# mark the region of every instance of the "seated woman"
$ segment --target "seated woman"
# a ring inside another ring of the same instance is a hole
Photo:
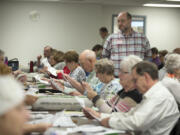
[[[45,123],[41,123],[39,124],[24,124],[24,131],[25,133],[38,132],[43,132],[52,125]],[[11,75],[12,75],[12,71],[11,68],[6,65],[7,64],[0,63],[0,77],[4,78],[4,76]],[[27,105],[31,105],[36,102],[36,101],[38,98],[38,97],[30,95],[26,95],[24,101],[25,104]],[[13,90],[15,89],[14,87]]]
[[[24,130],[23,128],[28,119],[29,116],[27,111],[25,109],[23,102],[24,99],[23,90],[20,84],[13,79],[12,77],[8,76],[0,76],[0,87],[1,85],[0,92],[0,130],[0,134],[3,135],[22,135],[24,134]]]
[[[175,99],[178,104],[178,105],[180,109],[180,54],[170,54],[166,56],[165,67],[167,72],[166,75],[161,82],[167,87],[175,98]]]
[[[161,64],[161,62],[158,55],[158,49],[156,47],[152,47],[154,48],[151,48],[152,56],[150,60],[152,62],[156,64],[158,68]]]
[[[85,81],[86,79],[86,75],[83,69],[82,68],[81,66],[80,68],[78,61],[79,63],[79,54],[75,51],[69,51],[65,53],[64,56],[64,60],[66,65],[70,71],[70,72],[69,76],[73,79],[79,82]],[[66,78],[64,78],[65,80],[63,84],[64,84],[64,86],[71,88],[72,88],[72,86],[67,80],[66,82]]]
[[[142,99],[142,95],[135,89],[135,84],[133,81],[133,79],[131,73],[131,68],[136,64],[142,60],[137,56],[131,55],[129,56],[128,56],[121,61],[121,68],[119,73],[120,83],[122,85],[123,89],[119,91],[116,95],[109,100],[106,101],[101,98],[101,95],[99,95],[91,89],[85,84],[84,86],[87,91],[89,97],[97,108],[99,108],[99,111],[104,113],[119,112],[119,111],[124,112],[128,112],[132,107],[136,106],[136,104],[140,103]]]
[[[93,88],[90,87],[88,83],[83,83],[85,88],[87,91],[87,95],[89,99],[91,99],[95,96],[99,94],[102,99],[107,100],[111,98],[113,96],[120,90],[122,89],[122,86],[120,84],[118,79],[115,79],[114,74],[114,67],[113,62],[107,59],[101,59],[97,61],[95,65],[95,70],[97,78],[101,81],[100,85],[102,84],[103,82],[103,86],[99,88],[98,89],[99,85],[97,85],[97,87]]]
[[[162,50],[160,51],[159,52],[159,58],[161,63],[158,67],[159,70],[163,68],[164,66],[165,59],[164,61],[164,59],[166,54],[168,54],[168,51],[166,50]]]
[[[50,57],[49,61],[50,65],[56,69],[57,70],[63,70],[64,66],[65,68],[64,58],[63,60],[64,54],[62,51],[54,51]]]

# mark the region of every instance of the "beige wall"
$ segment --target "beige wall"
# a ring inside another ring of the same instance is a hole
[[[111,28],[112,25],[111,22],[112,14],[117,14],[122,11],[129,11],[131,14],[136,15],[142,15],[146,16],[146,34],[148,38],[150,41],[152,47],[156,46],[159,49],[166,49],[170,51],[177,47],[180,47],[180,8],[158,8],[138,7],[128,7],[110,6],[107,6],[103,7],[103,14],[105,25]]]

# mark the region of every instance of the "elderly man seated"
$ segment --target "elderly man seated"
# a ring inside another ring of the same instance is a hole
[[[79,59],[79,60],[81,67],[85,70],[83,71],[89,72],[89,74],[87,78],[86,79],[86,83],[87,81],[90,85],[90,86],[95,88],[95,86],[99,83],[100,83],[99,79],[96,76],[96,74],[94,70],[95,65],[96,61],[96,56],[94,52],[90,50],[85,50],[80,54]],[[70,84],[75,88],[68,88],[64,86],[60,83],[57,82],[60,88],[61,87],[64,91],[64,92],[69,94],[72,95],[80,95],[85,94],[85,90],[84,87],[83,87],[81,82],[77,82],[76,80],[72,78],[68,75],[64,74],[65,79],[69,82],[70,82]]]
[[[136,84],[137,89],[143,94],[143,99],[141,103],[134,108],[133,108],[128,112],[126,113],[118,112],[110,114],[98,114],[94,111],[90,111],[95,115],[97,115],[97,117],[101,117],[101,124],[104,126],[122,130],[136,131],[141,132],[138,134],[149,135],[168,135],[171,131],[172,129],[179,117],[179,113],[177,105],[175,100],[173,96],[166,87],[163,86],[161,82],[158,82],[158,71],[157,66],[152,63],[148,62],[140,62],[133,67],[132,70],[133,79]]]
[[[52,48],[50,46],[46,46],[45,48],[44,46],[44,56],[43,60],[41,55],[37,56],[37,67],[40,69],[46,66],[47,67],[49,67],[50,66],[49,61],[52,51]]]

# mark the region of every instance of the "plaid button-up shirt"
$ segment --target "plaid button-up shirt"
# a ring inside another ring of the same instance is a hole
[[[150,45],[148,40],[144,34],[138,33],[134,31],[133,30],[131,34],[127,36],[121,33],[122,32],[112,34],[108,37],[104,45],[102,54],[103,56],[108,58],[114,62],[115,72],[115,76],[118,76],[120,67],[120,63],[122,59],[129,55],[136,55],[143,59],[146,59],[150,57],[151,55],[151,50]]]

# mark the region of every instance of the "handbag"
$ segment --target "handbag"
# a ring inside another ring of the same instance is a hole
[[[15,58],[8,61],[8,67],[9,65],[12,69],[12,71],[15,71],[19,69],[19,62],[17,58]]]

